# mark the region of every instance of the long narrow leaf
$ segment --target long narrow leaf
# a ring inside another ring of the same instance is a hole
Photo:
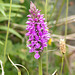
[[[4,71],[2,61],[0,60],[1,67],[2,73],[2,75],[4,75]]]
[[[21,72],[17,66],[19,66],[23,68],[26,70],[28,75],[29,75],[29,73],[27,69],[26,69],[27,68],[22,65],[18,64],[14,64],[12,60],[10,58],[8,54],[8,58],[9,60],[12,64],[17,70],[18,71],[18,75],[21,75]]]
[[[0,14],[0,22],[7,20],[8,20],[8,16],[9,16],[7,12],[6,16],[7,14],[7,17],[1,16]],[[16,13],[11,13],[11,17],[15,17],[16,15]],[[18,14],[17,13],[17,17],[22,17],[22,15]]]
[[[24,6],[12,4],[12,7],[17,8],[26,8]],[[5,7],[10,7],[10,4],[6,3],[0,3],[0,5],[7,6]]]
[[[17,69],[18,73],[18,75],[21,75],[21,71],[20,70],[13,62],[8,55],[9,62],[10,61],[11,62],[13,66]]]
[[[4,6],[0,5],[0,11],[6,18],[6,15],[4,9],[5,9]]]
[[[17,32],[13,29],[11,28],[9,28],[9,32],[15,35],[21,39],[22,39],[22,36]],[[7,27],[5,26],[0,26],[0,30],[4,30],[7,31]]]
[[[1,45],[5,45],[4,44],[1,40],[0,43]]]

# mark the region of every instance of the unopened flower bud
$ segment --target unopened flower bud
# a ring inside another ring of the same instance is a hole
[[[60,49],[61,53],[64,53],[62,54],[66,53],[66,49],[65,40],[64,39],[60,39]]]

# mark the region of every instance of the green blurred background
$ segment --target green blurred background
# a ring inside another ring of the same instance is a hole
[[[8,59],[8,53],[10,57],[15,64],[21,64],[25,66],[28,70],[30,74],[31,75],[38,75],[38,59],[37,61],[34,57],[34,53],[29,53],[29,48],[27,48],[27,39],[28,39],[25,35],[26,31],[25,27],[26,28],[27,15],[29,14],[30,2],[30,1],[34,1],[33,2],[40,11],[41,9],[41,14],[45,14],[45,0],[12,0],[13,4],[12,3],[11,14],[11,19],[9,31],[9,35],[7,45],[6,54],[5,69],[5,75],[17,75],[17,71],[14,67],[10,62]],[[66,8],[66,0],[48,0],[47,9],[47,23],[49,28],[49,32],[51,33],[52,42],[51,45],[48,45],[48,54],[49,58],[48,62],[49,66],[48,64],[49,70],[48,68],[49,75],[51,75],[57,68],[57,71],[58,75],[59,75],[61,63],[61,54],[59,48],[59,38],[63,36],[64,36],[65,26]],[[67,47],[67,51],[66,55],[68,63],[68,66],[65,60],[64,62],[63,75],[75,75],[75,22],[75,0],[69,0],[68,20],[68,26]],[[3,58],[4,52],[4,46],[7,28],[8,22],[9,12],[10,4],[10,0],[0,0],[0,60],[2,60],[3,62],[4,56]],[[43,75],[46,75],[46,53],[45,48],[43,54],[42,59],[43,71]],[[22,75],[27,75],[27,73],[23,68],[19,67],[22,73]],[[52,50],[54,51],[49,51]],[[0,72],[1,74],[1,69]]]

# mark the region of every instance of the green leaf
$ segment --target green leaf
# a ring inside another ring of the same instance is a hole
[[[12,8],[26,8],[24,6],[15,4],[12,4]],[[6,3],[0,3],[0,5],[7,7],[10,7],[10,4]]]
[[[9,14],[7,12],[6,16],[7,14],[7,17],[3,16],[0,14],[0,22],[7,20],[8,20]],[[16,17],[14,16],[21,17],[23,16],[19,14],[16,15],[16,13],[11,13],[11,17]]]
[[[5,17],[6,15],[4,9],[5,9],[4,6],[0,5],[0,11]]]
[[[4,44],[1,40],[0,43],[1,45],[5,45]]]
[[[16,63],[15,65],[11,59],[10,58],[8,54],[8,58],[9,60],[12,64],[17,70],[18,71],[18,75],[21,75],[21,71],[20,70],[16,65]]]
[[[3,3],[3,0],[0,0],[0,3]]]
[[[15,35],[21,39],[22,39],[22,36],[17,32],[13,29],[11,28],[9,28],[9,32]],[[8,27],[4,26],[0,26],[0,30],[4,30],[7,31]]]
[[[17,13],[21,12],[25,12],[26,11],[20,8],[14,8],[16,9],[12,8],[12,11],[17,11]],[[6,10],[9,10],[9,7],[6,7]]]

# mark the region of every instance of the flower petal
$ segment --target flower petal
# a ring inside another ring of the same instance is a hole
[[[39,53],[37,53],[34,55],[35,59],[38,59],[40,57]]]

